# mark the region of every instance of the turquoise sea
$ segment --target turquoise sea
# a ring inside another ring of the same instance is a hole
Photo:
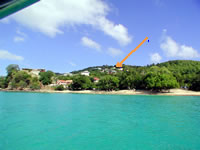
[[[59,94],[35,93],[0,92],[0,150],[200,150],[200,97],[190,96],[138,96],[100,95],[78,94]]]

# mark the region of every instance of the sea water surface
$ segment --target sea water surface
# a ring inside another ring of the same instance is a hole
[[[0,92],[0,150],[200,150],[200,97],[190,96],[142,96],[108,95],[71,94],[28,93],[6,92]]]

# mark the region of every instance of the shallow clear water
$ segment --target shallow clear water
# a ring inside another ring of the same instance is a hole
[[[190,96],[128,96],[110,95],[64,94],[26,93],[18,93],[0,92],[0,150],[200,150],[200,97]]]

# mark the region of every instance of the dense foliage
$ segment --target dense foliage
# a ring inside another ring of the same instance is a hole
[[[55,87],[55,90],[59,91],[63,91],[65,89],[63,85],[59,85]]]
[[[45,72],[41,72],[40,74],[40,78],[39,79],[42,83],[44,85],[48,85],[52,83],[52,78],[54,75],[55,74],[51,71],[47,71]]]
[[[101,79],[97,85],[98,89],[103,90],[109,91],[114,90],[118,90],[119,84],[119,79],[116,77],[109,75],[104,76],[102,79]]]
[[[160,68],[156,66],[154,66],[150,68],[150,70],[145,77],[144,82],[146,86],[147,89],[152,89],[158,91],[162,90],[163,89],[170,89],[179,87],[178,83],[176,79],[168,69],[164,67],[160,67]]]
[[[91,79],[89,77],[85,76],[77,75],[79,76],[75,76],[73,79],[73,82],[70,87],[70,89],[75,90],[88,90],[93,88],[93,85]]]
[[[16,72],[20,70],[19,66],[15,64],[10,64],[9,67],[8,65],[6,69],[8,74],[10,74],[14,72]]]
[[[30,89],[35,90],[41,89],[40,88],[40,83],[38,78],[37,77],[33,77],[30,84]]]
[[[200,91],[200,72],[193,80],[191,83],[190,89],[196,91]]]
[[[0,77],[0,88],[5,88],[6,86],[6,78],[4,77]]]

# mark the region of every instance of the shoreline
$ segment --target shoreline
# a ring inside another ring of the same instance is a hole
[[[154,92],[146,90],[135,90],[137,91],[132,90],[128,90],[110,91],[100,91],[86,90],[76,91],[66,90],[62,91],[46,90],[45,89],[39,90],[14,90],[0,89],[0,91],[9,92],[24,92],[41,93],[58,93],[81,94],[92,94],[109,95],[157,95],[174,96],[200,96],[200,92],[180,89],[172,89],[168,90],[171,92]]]

